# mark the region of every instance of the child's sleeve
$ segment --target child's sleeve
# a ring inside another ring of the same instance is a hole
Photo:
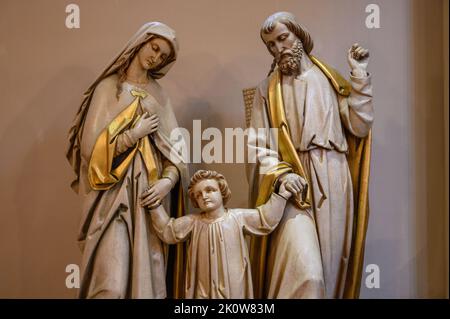
[[[260,236],[269,234],[276,228],[282,218],[286,203],[286,199],[276,193],[272,193],[268,201],[264,204],[260,206],[255,209],[246,209],[241,211],[241,220],[243,224],[244,232],[248,234]]]
[[[170,218],[167,214],[163,206],[161,204],[160,206],[150,211],[153,226],[159,238],[164,242],[168,244],[173,244],[184,241],[187,239],[191,232],[194,225],[194,219],[192,215],[187,215],[182,217],[176,218]]]

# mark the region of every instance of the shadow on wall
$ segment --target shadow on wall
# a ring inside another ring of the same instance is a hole
[[[448,212],[445,208],[445,195],[444,130],[444,72],[442,67],[444,62],[443,33],[443,1],[435,1],[425,2],[418,0],[414,0],[412,7],[412,23],[414,27],[411,40],[412,46],[414,71],[413,130],[412,134],[415,143],[412,155],[415,161],[413,168],[416,175],[415,194],[416,249],[417,253],[416,258],[417,275],[415,279],[419,298],[445,298],[448,287],[448,263],[446,266],[446,253],[445,244],[446,238],[445,234],[448,230],[445,217]]]
[[[242,75],[246,70],[235,65],[246,64],[246,60],[250,66],[251,57],[234,61],[221,62],[215,55],[206,54],[186,55],[178,61],[173,74],[169,73],[161,82],[164,88],[170,96],[179,125],[185,128],[190,132],[191,140],[191,151],[195,142],[193,132],[193,120],[200,120],[202,131],[210,127],[218,128],[224,137],[225,128],[231,128],[240,127],[245,129],[245,118],[242,89],[248,87],[248,83],[243,83]],[[245,168],[243,164],[237,164],[205,163],[190,163],[190,175],[200,169],[206,169],[217,170],[226,177],[233,192],[230,206],[247,207],[247,196],[248,188],[245,176]],[[202,61],[204,71],[199,74],[197,69],[198,61]],[[222,160],[224,160],[225,143],[222,139]],[[207,140],[201,140],[201,149],[210,142]],[[190,155],[192,162],[193,156],[192,151]]]
[[[385,222],[389,219],[399,218],[403,220],[409,216],[408,205],[403,201],[398,199],[408,198],[408,188],[400,188],[395,180],[397,175],[407,175],[408,167],[401,157],[392,157],[387,155],[397,152],[402,153],[408,152],[407,137],[405,133],[407,121],[401,118],[388,115],[382,109],[392,109],[394,105],[377,103],[376,97],[383,94],[383,90],[377,90],[374,102],[374,106],[376,117],[373,127],[372,154],[369,192],[370,214],[365,247],[364,265],[361,282],[361,298],[410,298],[412,292],[405,288],[405,283],[412,281],[409,277],[414,266],[403,247],[408,246],[408,241],[407,233],[408,225],[403,225],[399,228],[398,223]],[[371,264],[378,265],[380,272],[380,286],[376,289],[367,287],[365,281],[371,272],[365,273],[366,267]],[[395,136],[398,143],[394,144],[389,140],[388,136]],[[382,76],[374,70],[373,75],[374,79]],[[392,217],[391,212],[396,212],[397,216]],[[386,176],[390,176],[392,180],[387,180]]]
[[[94,78],[90,70],[79,67],[65,69],[44,84],[39,94],[27,102],[23,112],[10,121],[10,125],[6,128],[7,136],[3,136],[0,141],[2,148],[9,150],[8,157],[1,160],[11,169],[4,182],[7,187],[3,192],[6,197],[5,209],[9,212],[11,227],[5,227],[2,235],[6,238],[17,238],[13,241],[8,241],[9,248],[17,253],[1,267],[3,275],[17,271],[19,276],[2,278],[0,296],[33,298],[50,297],[74,297],[76,292],[65,287],[65,267],[71,263],[79,263],[81,255],[76,244],[80,210],[80,205],[77,197],[70,187],[70,183],[73,176],[71,168],[65,157],[67,134],[82,98],[79,88],[74,87],[72,83],[88,83]],[[9,234],[14,229],[18,229],[17,234]],[[13,296],[10,291],[16,291]]]
[[[11,297],[31,297],[36,298],[49,297],[68,298],[76,296],[76,291],[65,288],[65,268],[68,264],[80,262],[81,255],[76,244],[79,219],[81,211],[79,199],[69,186],[74,174],[65,157],[67,142],[67,134],[82,99],[82,94],[96,76],[88,69],[79,67],[65,68],[44,84],[38,94],[21,106],[24,111],[9,121],[9,126],[5,128],[7,135],[0,137],[0,145],[9,152],[8,156],[2,159],[3,166],[10,168],[2,181],[8,187],[2,187],[2,195],[5,211],[10,212],[2,234],[3,250],[10,258],[3,263],[0,296]],[[220,65],[214,56],[206,56],[200,58],[211,61],[211,69],[200,76],[208,77],[207,86],[201,87],[198,83],[205,83],[203,78],[198,82],[190,75],[195,74],[195,63],[185,62],[185,66],[176,82],[170,80],[172,73],[168,74],[169,83],[175,84],[179,100],[175,104],[179,106],[175,111],[180,124],[192,132],[192,119],[201,119],[203,128],[214,127],[221,129],[225,127],[243,126],[244,116],[240,85],[230,68]],[[243,166],[238,169],[225,164],[200,164],[191,165],[191,173],[200,168],[215,169],[225,174],[234,192],[232,205],[238,202],[240,207],[245,206],[247,186],[243,186],[242,179],[244,171]],[[227,115],[236,113],[230,108],[239,108],[242,118],[229,118]],[[73,83],[86,83],[84,88],[75,88]],[[223,91],[223,88],[233,88],[236,92]],[[192,60],[198,61],[198,56],[193,56]],[[229,100],[228,96],[233,96],[233,101]],[[229,113],[223,110],[231,109]]]

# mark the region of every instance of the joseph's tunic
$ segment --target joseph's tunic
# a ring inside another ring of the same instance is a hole
[[[312,197],[312,212],[308,214],[290,203],[286,207],[285,215],[278,228],[271,236],[267,268],[267,276],[268,288],[265,295],[270,298],[338,298],[342,297],[350,250],[353,218],[353,198],[352,183],[346,156],[348,148],[344,128],[357,137],[364,137],[369,133],[373,120],[372,91],[369,76],[361,78],[350,76],[352,89],[349,97],[338,96],[328,79],[317,66],[314,65],[296,78],[283,76],[281,81],[285,112],[290,131],[291,139],[301,161],[311,187]],[[258,158],[256,166],[249,166],[249,182],[254,188],[250,190],[252,196],[258,193],[258,180],[263,176],[258,174],[262,166],[269,167],[277,165],[281,159],[277,150],[271,149],[267,137],[270,133],[267,129],[265,134],[258,133],[254,138],[249,140],[249,147],[258,150],[264,150]],[[252,114],[251,127],[270,129],[270,122],[267,110],[268,96],[268,78],[259,85],[256,94]]]

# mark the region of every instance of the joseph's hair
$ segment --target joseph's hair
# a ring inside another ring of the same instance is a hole
[[[308,31],[301,25],[297,22],[295,17],[292,13],[286,12],[278,12],[273,14],[266,19],[263,24],[260,31],[261,39],[263,34],[270,34],[274,29],[277,23],[282,23],[292,32],[299,38],[302,43],[305,52],[309,55],[313,48],[313,41]]]
[[[223,200],[223,204],[227,203],[231,196],[231,192],[229,188],[228,184],[224,176],[216,171],[208,170],[198,170],[192,177],[188,189],[188,194],[192,203],[194,207],[198,208],[198,206],[193,189],[195,185],[201,181],[209,179],[213,179],[217,181]]]

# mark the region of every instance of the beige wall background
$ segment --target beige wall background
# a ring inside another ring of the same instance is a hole
[[[77,291],[65,287],[66,265],[79,263],[81,258],[76,241],[81,206],[76,194],[69,187],[73,173],[65,158],[66,136],[84,91],[138,28],[146,21],[163,21],[177,31],[181,47],[178,62],[161,82],[171,98],[180,125],[192,130],[192,120],[200,119],[203,127],[243,127],[245,122],[241,90],[255,85],[266,76],[272,60],[259,38],[259,27],[266,17],[276,11],[292,11],[310,31],[315,42],[314,53],[347,75],[346,50],[356,41],[369,48],[371,53],[369,67],[373,77],[376,117],[374,126],[373,155],[370,195],[371,215],[367,237],[365,264],[378,264],[381,274],[380,289],[367,289],[363,283],[361,297],[366,298],[423,298],[448,297],[448,90],[448,38],[448,1],[371,0],[238,1],[176,0],[156,1],[142,0],[128,1],[84,0],[62,1],[53,0],[25,1],[0,0],[0,298],[73,298]],[[243,164],[196,164],[191,166],[191,172],[201,167],[217,169],[228,178],[233,194],[230,206],[247,207],[247,188]],[[81,29],[67,29],[65,7],[70,3],[78,3],[81,13]],[[365,7],[371,3],[378,4],[381,10],[381,29],[367,29]]]

